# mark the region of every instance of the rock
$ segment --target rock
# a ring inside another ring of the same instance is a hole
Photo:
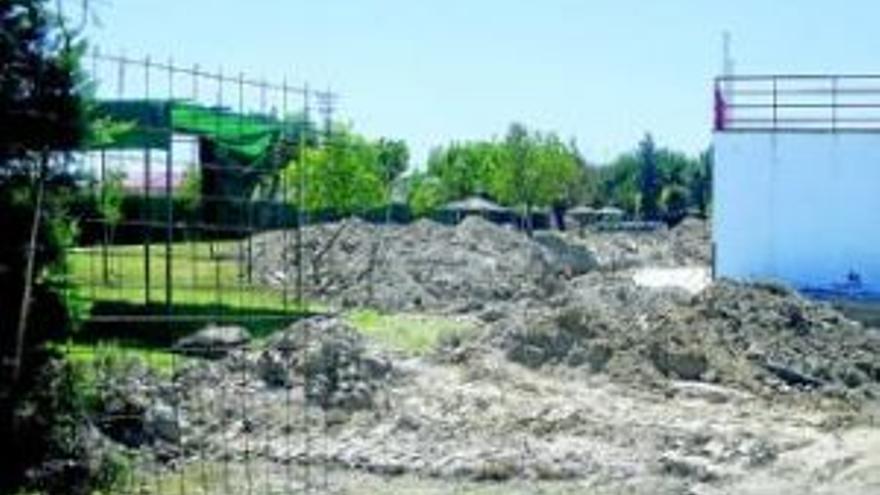
[[[281,354],[274,350],[270,349],[261,353],[257,361],[257,372],[261,379],[270,387],[282,387],[286,388],[293,385],[292,367],[290,363],[286,362]]]
[[[718,475],[712,470],[709,464],[705,459],[674,454],[665,454],[660,459],[660,464],[662,472],[676,477],[692,479],[699,482],[710,482],[718,479]]]
[[[665,375],[675,377],[686,380],[700,380],[702,376],[708,369],[708,361],[703,353],[695,350],[670,351],[658,345],[652,348],[651,356],[652,362],[659,371]]]
[[[590,346],[587,352],[586,360],[590,367],[590,370],[595,373],[600,373],[604,371],[608,363],[613,356],[614,351],[608,344],[597,342]]]
[[[504,308],[497,306],[491,306],[485,309],[478,314],[478,318],[482,321],[486,323],[492,323],[501,320],[506,317],[509,312],[509,308]]]
[[[582,474],[583,467],[571,462],[549,461],[536,461],[535,466],[532,468],[537,479],[545,481],[556,481],[576,479]]]
[[[763,367],[788,385],[793,386],[811,387],[815,388],[823,385],[822,381],[788,367],[771,363],[764,363]]]
[[[157,401],[146,410],[144,418],[144,430],[148,436],[167,442],[172,443],[178,442],[181,436],[182,427],[184,420],[180,414],[171,406],[161,401]]]
[[[195,333],[179,340],[173,347],[177,352],[196,356],[216,359],[223,357],[233,350],[244,346],[250,341],[250,335],[247,330],[239,326],[218,326],[210,325]]]
[[[351,410],[372,408],[374,391],[391,376],[392,368],[391,360],[369,345],[357,330],[338,318],[318,316],[300,321],[269,339],[258,363],[259,374],[267,384],[275,386],[291,386],[294,374],[300,376],[306,387],[306,396],[309,401],[327,409],[338,407]]]
[[[670,386],[676,397],[704,400],[711,403],[720,404],[747,399],[749,395],[743,392],[728,387],[707,383],[673,381]]]
[[[593,253],[584,246],[567,242],[564,238],[553,232],[536,232],[532,238],[545,249],[549,256],[550,263],[556,273],[569,277],[581,275],[597,268],[598,263]]]
[[[392,370],[392,366],[390,360],[381,356],[375,355],[364,355],[360,361],[360,372],[364,373],[366,376],[372,379],[382,379],[388,376]]]
[[[519,470],[516,460],[512,459],[487,459],[476,466],[472,477],[477,481],[492,481],[496,482],[508,480],[514,478],[517,474]]]

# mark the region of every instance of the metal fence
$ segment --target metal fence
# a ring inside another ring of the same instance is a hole
[[[716,79],[714,88],[715,104],[714,126],[716,131],[746,131],[765,132],[788,131],[814,131],[837,132],[880,131],[880,75],[819,75],[800,74],[796,75],[745,75],[723,76]]]
[[[287,448],[278,450],[278,442],[268,442],[269,429],[254,433],[249,426],[261,414],[245,381],[208,377],[191,387],[179,378],[183,370],[201,358],[178,353],[180,339],[208,327],[241,327],[258,339],[290,324],[312,310],[304,300],[301,256],[285,247],[303,245],[301,238],[289,243],[287,236],[302,236],[304,177],[283,172],[288,164],[330,141],[336,96],[328,91],[254,78],[220,68],[213,70],[146,58],[141,60],[95,52],[87,58],[101,131],[88,147],[72,157],[70,166],[87,198],[71,212],[79,228],[78,242],[68,250],[66,271],[69,303],[81,308],[82,324],[65,347],[69,359],[83,368],[102,406],[99,428],[122,445],[127,468],[121,493],[311,493],[328,491],[325,463],[318,463],[307,454],[326,426],[321,415],[310,414],[305,406],[308,386],[285,387],[277,393],[280,416],[258,420],[281,422]],[[268,229],[281,232],[286,268],[270,286],[254,272],[254,237]],[[231,433],[221,442],[187,439],[191,431],[208,432],[212,427]],[[205,374],[215,365],[204,360]],[[186,394],[188,411],[181,409]]]

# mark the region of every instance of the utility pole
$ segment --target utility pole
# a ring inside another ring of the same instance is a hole
[[[726,30],[722,34],[722,75],[726,78],[722,90],[724,94],[724,99],[729,109],[733,103],[734,91],[732,78],[735,72],[735,61],[732,55],[732,37],[730,31]]]

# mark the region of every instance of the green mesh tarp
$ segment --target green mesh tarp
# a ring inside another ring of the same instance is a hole
[[[95,112],[99,122],[97,135],[92,137],[88,146],[95,148],[114,149],[140,149],[151,148],[168,149],[170,142],[170,135],[168,131],[171,127],[170,101],[119,100],[97,102]]]
[[[281,130],[281,123],[276,119],[266,116],[240,114],[224,109],[207,107],[187,102],[142,100],[99,101],[96,111],[99,118],[114,124],[115,130],[92,143],[92,147],[110,149],[132,149],[155,148],[167,149],[170,145],[171,134],[177,133],[197,136],[210,141],[227,156],[244,163],[254,162],[265,155]]]
[[[249,163],[255,161],[266,154],[280,131],[280,122],[265,117],[245,115],[184,103],[172,103],[171,108],[171,124],[175,132],[196,135],[211,140],[228,154]]]

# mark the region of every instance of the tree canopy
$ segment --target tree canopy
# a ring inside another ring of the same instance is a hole
[[[295,204],[302,195],[305,210],[330,213],[337,216],[346,216],[363,212],[390,202],[391,185],[407,166],[409,153],[404,142],[384,139],[371,141],[344,126],[336,126],[325,146],[306,148],[300,157],[291,162],[284,171],[289,188],[288,200]]]
[[[89,88],[80,67],[80,59],[85,48],[75,32],[67,28],[62,18],[46,0],[5,0],[0,3],[0,215],[2,219],[4,241],[0,247],[0,364],[0,435],[8,452],[15,452],[0,474],[0,491],[16,491],[26,468],[39,462],[48,451],[56,449],[57,458],[76,453],[64,451],[53,439],[65,426],[53,423],[52,410],[32,410],[25,398],[47,356],[43,346],[48,338],[62,335],[68,327],[68,314],[58,288],[57,277],[52,276],[63,262],[64,248],[72,238],[73,226],[63,215],[73,182],[62,166],[70,152],[79,148],[89,132],[87,101],[84,97]],[[73,445],[69,428],[63,445]],[[55,399],[55,404],[64,402],[64,397]]]
[[[635,151],[623,153],[609,164],[599,168],[598,203],[615,205],[624,209],[631,215],[649,219],[660,219],[676,221],[692,210],[706,216],[711,202],[711,153],[707,151],[696,157],[654,145],[653,140],[641,142]]]
[[[531,131],[522,124],[513,123],[502,140],[458,142],[432,150],[428,160],[427,171],[411,183],[410,204],[416,214],[428,213],[440,203],[476,195],[488,197],[504,205],[516,208],[527,215],[534,207],[544,207],[573,202],[586,195],[589,188],[576,187],[581,180],[587,181],[589,174],[575,146],[564,142],[555,134]]]
[[[691,211],[706,215],[711,201],[711,153],[707,152],[695,158],[657,145],[648,133],[632,151],[623,153],[606,165],[599,166],[587,163],[574,142],[564,142],[556,134],[532,131],[522,124],[513,123],[502,139],[450,143],[446,146],[432,149],[425,170],[409,176],[409,203],[414,215],[426,215],[444,203],[476,195],[483,196],[519,211],[527,218],[534,208],[559,208],[580,205],[602,206],[611,205],[624,209],[630,216],[653,220],[677,221]]]

